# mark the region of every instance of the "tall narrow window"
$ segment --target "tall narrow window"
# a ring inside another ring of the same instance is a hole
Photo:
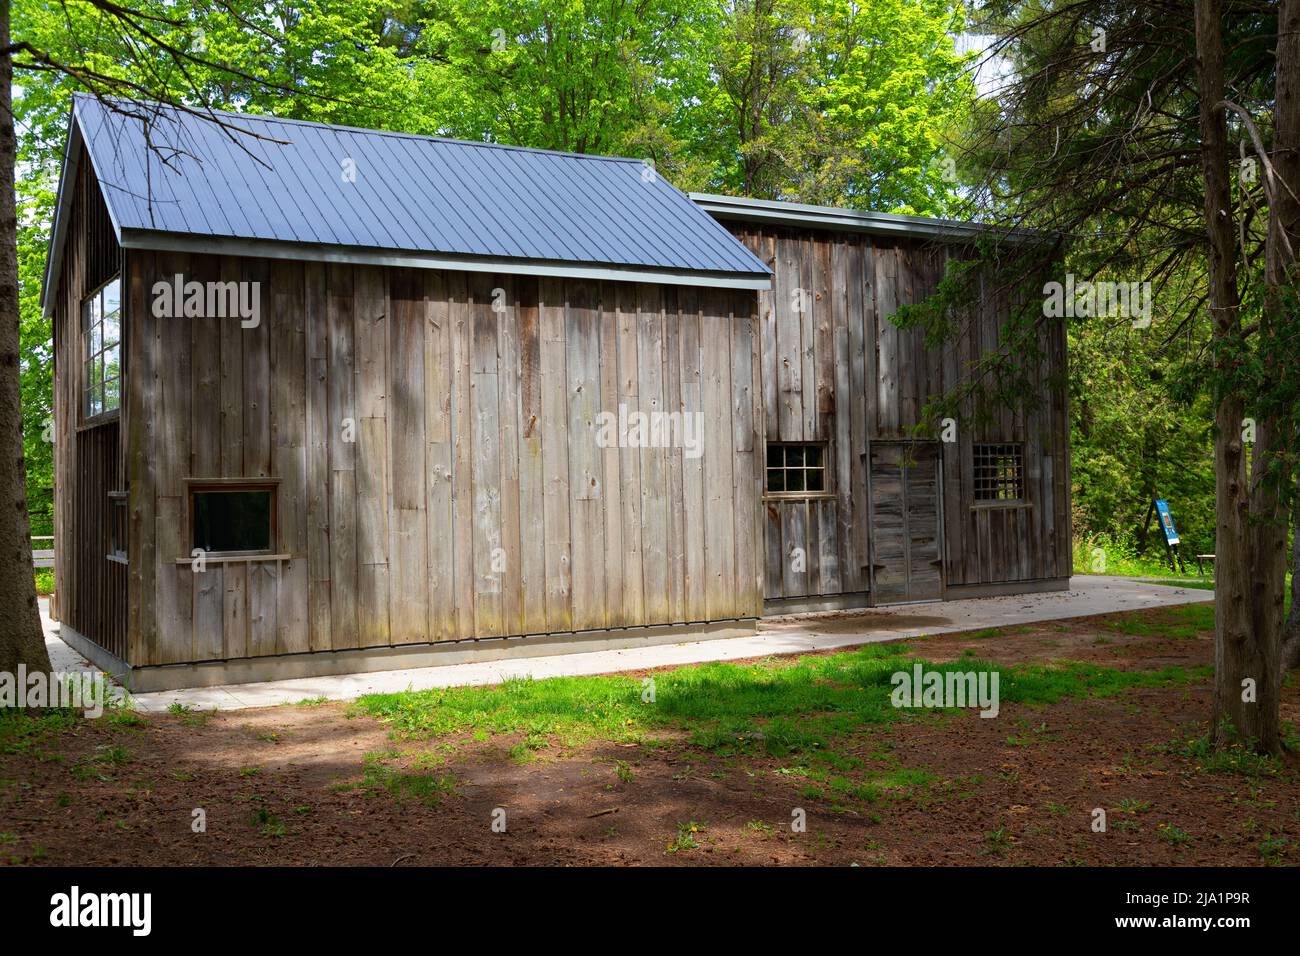
[[[113,560],[124,563],[127,559],[128,511],[128,496],[126,492],[110,492],[109,496],[111,507],[111,535],[110,548],[108,557]]]
[[[974,496],[976,501],[1001,502],[1022,502],[1025,496],[1024,471],[1024,447],[1021,443],[974,444]]]
[[[114,277],[82,302],[82,324],[84,365],[83,376],[84,403],[83,407],[85,418],[91,419],[119,408],[121,375],[120,348],[121,308],[119,279]]]

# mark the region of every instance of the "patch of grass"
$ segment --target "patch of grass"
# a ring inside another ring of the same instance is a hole
[[[311,698],[307,698],[297,702],[294,706],[307,707],[312,707],[324,705],[329,702],[328,698],[321,696]]]
[[[179,718],[185,726],[194,727],[204,727],[216,715],[216,710],[199,710],[191,705],[178,702],[174,702],[168,706],[168,713]]]
[[[445,796],[455,793],[458,781],[455,775],[449,772],[440,774],[395,768],[388,765],[387,761],[397,759],[398,754],[367,755],[364,767],[360,789],[369,795],[386,792],[399,802],[410,797],[429,806],[437,806]]]
[[[1147,582],[1152,584],[1213,591],[1215,588],[1214,579],[1206,577],[1188,578],[1172,580],[1155,580]]]
[[[1281,762],[1271,756],[1259,754],[1247,747],[1239,744],[1233,744],[1216,750],[1208,734],[1198,738],[1186,740],[1176,740],[1154,747],[1159,752],[1190,759],[1196,763],[1196,769],[1205,772],[1237,775],[1252,778],[1277,776],[1283,768]]]
[[[1134,815],[1141,814],[1149,811],[1152,807],[1151,803],[1147,801],[1134,798],[1123,798],[1117,805],[1117,809],[1122,812]]]
[[[79,780],[96,779],[103,782],[109,779],[109,768],[119,768],[132,761],[131,753],[124,747],[117,745],[98,745],[92,755],[77,762],[70,768],[74,777]]]
[[[81,718],[79,712],[70,708],[51,709],[29,713],[12,708],[0,708],[0,754],[33,754],[76,726]]]
[[[992,855],[1004,855],[1011,847],[1011,840],[1008,831],[1004,828],[985,833],[985,840],[986,852]]]
[[[39,596],[48,596],[54,593],[55,580],[53,569],[47,568],[34,569],[34,576],[36,591]]]
[[[1099,574],[1128,577],[1168,579],[1180,583],[1188,579],[1195,580],[1195,565],[1194,558],[1187,563],[1190,573],[1185,575],[1171,569],[1167,560],[1157,552],[1139,556],[1131,543],[1104,535],[1077,537],[1073,542],[1074,572],[1078,574]]]
[[[1173,846],[1180,847],[1191,843],[1193,839],[1191,835],[1177,826],[1165,823],[1157,824],[1157,835],[1164,840]]]
[[[106,708],[102,719],[111,726],[134,729],[145,725],[148,720],[128,706],[110,706]]]
[[[260,830],[263,835],[272,838],[279,838],[286,835],[287,829],[283,821],[263,807],[259,807],[252,813],[252,824]]]
[[[678,825],[676,838],[668,843],[666,852],[672,854],[688,850],[698,849],[700,845],[696,836],[703,833],[707,828],[704,824],[692,821]]]
[[[1266,834],[1258,845],[1258,851],[1262,860],[1268,865],[1280,865],[1285,862],[1284,858],[1290,850],[1292,845],[1287,836]]]
[[[596,739],[649,744],[654,733],[668,728],[685,732],[690,745],[723,756],[761,751],[778,758],[793,754],[828,753],[842,736],[872,725],[917,718],[917,711],[891,706],[892,674],[911,670],[915,661],[898,645],[871,645],[848,652],[755,664],[709,663],[661,672],[656,678],[656,703],[642,703],[640,680],[622,675],[510,680],[498,686],[443,688],[365,696],[351,710],[387,721],[397,738],[428,739],[469,732],[485,736],[525,734],[511,755],[524,761],[554,737],[565,747]],[[1211,669],[1173,667],[1155,671],[1125,671],[1079,662],[999,667],[977,659],[926,666],[940,672],[1000,672],[1000,701],[1040,705],[1075,696],[1112,696],[1129,688],[1177,686],[1208,677]]]

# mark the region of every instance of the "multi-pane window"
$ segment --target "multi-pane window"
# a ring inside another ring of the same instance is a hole
[[[819,494],[826,492],[825,446],[820,444],[767,444],[766,491],[771,494]]]
[[[214,486],[192,486],[191,494],[192,547],[211,553],[257,554],[271,552],[274,540],[275,516],[275,485],[242,485],[238,487]]]
[[[1022,443],[986,443],[974,445],[974,483],[975,501],[1016,502],[1023,501],[1025,496],[1024,471],[1024,449]]]
[[[82,309],[84,414],[88,419],[119,408],[120,403],[121,364],[120,359],[120,338],[121,320],[120,281],[115,277],[82,302]]]

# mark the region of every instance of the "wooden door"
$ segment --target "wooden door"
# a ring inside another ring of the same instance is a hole
[[[933,442],[871,441],[869,450],[872,574],[873,602],[879,604],[941,599],[943,593],[943,573],[940,545],[940,526],[939,445]]]

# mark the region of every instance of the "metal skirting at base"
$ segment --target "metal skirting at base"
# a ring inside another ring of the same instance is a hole
[[[84,657],[102,671],[124,683],[130,667],[127,663],[64,623],[54,621],[54,629],[60,639],[76,652]]]
[[[1059,591],[1069,590],[1069,577],[1016,582],[950,586],[946,589],[945,600],[954,600]]]
[[[757,618],[720,622],[642,627],[570,633],[475,639],[437,643],[268,656],[232,660],[131,667],[68,627],[60,627],[60,637],[87,659],[122,682],[129,691],[137,693],[415,668],[509,659],[625,649],[639,647],[751,636],[757,633]]]
[[[870,593],[865,591],[833,595],[820,595],[764,600],[764,616],[779,616],[840,610],[867,608],[871,606]]]

